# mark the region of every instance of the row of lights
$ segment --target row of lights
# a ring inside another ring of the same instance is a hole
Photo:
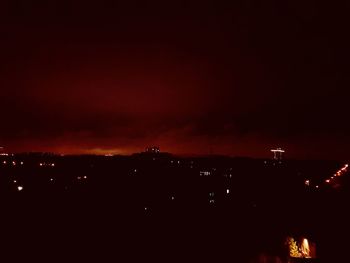
[[[55,167],[55,163],[39,163],[39,166],[42,167]]]
[[[329,184],[337,177],[343,176],[346,171],[347,173],[348,167],[350,165],[346,164],[343,167],[337,171],[334,175],[329,178],[325,179],[325,183]],[[305,183],[306,186],[310,186],[310,180],[306,180]],[[315,188],[318,189],[319,187],[319,185],[316,185]]]
[[[325,180],[326,183],[329,183],[337,177],[339,177],[343,175],[344,175],[345,172],[347,172],[348,166],[348,164],[345,164],[342,168],[338,170],[335,174],[328,179]]]
[[[1,163],[4,165],[11,164],[9,165],[15,166],[20,165],[24,165],[24,162],[22,161],[18,162],[14,161],[10,162],[12,161],[9,162],[5,160]],[[39,163],[39,166],[42,167],[55,167],[55,163]]]
[[[9,164],[13,166],[22,165],[24,165],[24,162],[23,161],[19,162],[14,161],[10,162],[4,161],[2,162],[4,166],[5,165]]]

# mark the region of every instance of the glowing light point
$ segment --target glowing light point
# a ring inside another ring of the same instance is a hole
[[[17,189],[18,191],[22,191],[23,190],[23,186],[18,186]]]

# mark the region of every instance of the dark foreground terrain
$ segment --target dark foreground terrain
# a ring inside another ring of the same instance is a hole
[[[347,169],[329,182],[325,181],[343,167],[345,163],[313,161],[279,161],[221,157],[179,158],[166,154],[140,154],[127,157],[95,156],[58,156],[46,154],[25,154],[12,156],[2,156],[0,166],[1,207],[3,250],[15,261],[21,259],[32,262],[28,259],[67,262],[116,262],[120,261],[169,262],[288,262],[288,253],[284,243],[287,236],[298,238],[306,237],[317,245],[317,259],[304,262],[347,262],[349,219],[348,212],[349,186]]]

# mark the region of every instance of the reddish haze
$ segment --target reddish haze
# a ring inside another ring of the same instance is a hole
[[[2,60],[0,71],[2,125],[0,131],[0,143],[10,151],[54,151],[64,153],[115,153],[126,154],[143,150],[148,145],[159,145],[162,150],[180,154],[206,154],[210,153],[267,157],[271,147],[284,147],[287,151],[287,156],[299,158],[348,158],[350,124],[343,121],[348,119],[345,93],[348,86],[348,76],[346,69],[349,53],[345,40],[341,13],[328,7],[316,7],[293,1],[287,6],[279,2],[269,5],[214,4],[206,1],[195,1],[185,4],[177,3],[173,5],[160,2],[138,5],[119,4],[103,1],[97,5],[82,1],[78,4],[52,2],[39,5],[20,3],[2,3],[0,55]],[[325,23],[324,17],[331,17]]]

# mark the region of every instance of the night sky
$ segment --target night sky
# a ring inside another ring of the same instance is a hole
[[[288,1],[178,1],[103,1],[69,1],[65,0],[37,1],[18,0],[0,2],[0,63],[1,111],[0,145],[13,152],[34,151],[49,151],[63,153],[127,154],[140,151],[149,145],[159,145],[162,150],[178,154],[225,154],[235,156],[270,157],[269,148],[284,147],[291,158],[308,158],[349,159],[350,140],[348,92],[349,84],[349,6],[336,1],[327,2],[298,0]]]

